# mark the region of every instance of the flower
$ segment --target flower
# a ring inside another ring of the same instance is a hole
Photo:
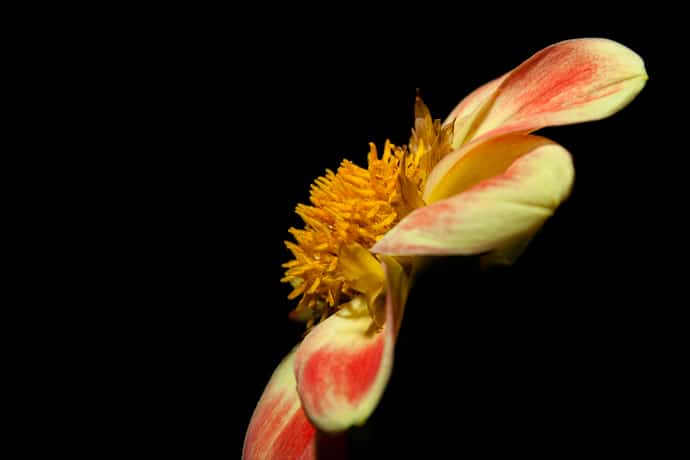
[[[311,206],[299,205],[296,210],[305,222],[305,229],[289,229],[296,241],[287,243],[295,258],[284,265],[287,270],[283,280],[294,287],[288,298],[301,298],[291,317],[306,321],[309,331],[303,340],[276,369],[255,410],[247,432],[243,458],[314,458],[318,440],[329,439],[321,433],[338,433],[365,422],[380,400],[392,369],[394,347],[414,269],[424,255],[478,255],[485,266],[512,263],[571,190],[575,172],[569,152],[555,142],[529,133],[541,128],[601,119],[619,111],[641,91],[647,79],[642,59],[626,47],[607,39],[578,39],[561,42],[541,50],[518,67],[472,92],[456,107],[444,123],[434,120],[419,97],[415,107],[415,124],[409,144],[401,148],[386,141],[381,157],[371,144],[367,170],[347,161],[315,182],[311,190]]]

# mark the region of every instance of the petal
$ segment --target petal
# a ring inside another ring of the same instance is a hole
[[[577,39],[560,42],[541,50],[508,74],[496,90],[490,107],[478,122],[468,140],[474,139],[498,129],[495,134],[513,132],[528,132],[548,126],[569,124],[601,119],[611,115],[625,106],[641,91],[647,79],[643,60],[630,49],[614,41],[606,39]]]
[[[542,137],[514,134],[489,139],[483,142],[469,144],[463,151],[462,156],[445,169],[442,177],[430,176],[429,181],[433,181],[433,187],[423,200],[430,204],[466,191],[480,182],[503,173],[518,158],[544,145],[552,145],[553,141]]]
[[[306,418],[298,397],[293,370],[296,352],[296,347],[277,367],[261,397],[253,414],[245,438],[243,452],[243,460],[266,459],[314,459],[316,430]]]
[[[480,181],[464,192],[417,210],[409,215],[390,231],[372,248],[372,252],[393,255],[465,255],[478,254],[509,245],[519,237],[529,238],[552,214],[555,209],[569,194],[574,177],[574,171],[570,155],[564,148],[546,139],[533,136],[522,136],[527,150],[502,174]]]
[[[471,144],[471,148],[462,156],[444,176],[427,200],[430,203],[461,193],[482,181],[502,173],[518,158],[543,145],[551,144],[552,142],[542,137],[518,135],[514,134],[491,139],[485,142]],[[512,265],[524,251],[534,235],[528,234],[514,238],[481,257],[481,264],[483,268],[498,265]]]
[[[363,424],[374,410],[382,395],[391,373],[395,335],[402,311],[401,303],[405,299],[399,294],[405,290],[404,277],[390,258],[384,265],[387,280],[386,321],[382,328],[377,328],[369,313],[366,303],[361,297],[356,298],[333,315],[315,327],[304,340],[298,351],[295,362],[295,372],[298,390],[305,412],[314,425],[326,432],[337,432],[345,430],[351,426]]]
[[[437,163],[426,181],[424,198],[427,203],[433,190],[453,165],[477,144],[498,136],[514,133],[527,133],[544,127],[582,122],[604,118],[621,109],[635,97],[643,87],[647,78],[642,59],[631,50],[613,41],[604,39],[578,39],[558,43],[542,50],[509,73],[477,90],[469,96],[472,100],[452,112],[465,114],[463,119],[456,119],[453,143],[454,150]]]

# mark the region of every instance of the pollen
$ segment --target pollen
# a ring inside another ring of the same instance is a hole
[[[287,269],[281,281],[290,283],[293,288],[287,298],[292,299],[301,298],[291,317],[307,321],[307,328],[331,315],[343,304],[360,294],[341,272],[339,262],[342,246],[356,244],[369,249],[406,215],[417,207],[423,206],[421,195],[426,177],[435,163],[450,150],[450,128],[441,127],[440,120],[432,121],[427,108],[418,96],[415,111],[416,120],[409,146],[400,147],[386,141],[380,158],[374,143],[370,144],[367,169],[363,168],[347,160],[342,161],[336,172],[327,170],[325,175],[316,179],[310,190],[310,205],[298,204],[295,211],[304,222],[304,229],[290,228],[289,232],[295,241],[285,241],[287,247],[295,258],[282,266]]]

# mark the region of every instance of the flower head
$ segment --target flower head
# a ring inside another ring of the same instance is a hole
[[[641,58],[617,42],[603,39],[581,39],[562,42],[541,50],[517,68],[475,90],[456,107],[444,123],[433,119],[419,97],[416,102],[414,130],[408,145],[399,147],[386,141],[381,157],[371,144],[367,169],[345,160],[336,171],[317,179],[311,190],[310,205],[298,205],[297,212],[306,223],[303,229],[289,229],[296,241],[286,243],[295,258],[285,264],[285,281],[292,285],[291,299],[300,298],[292,317],[306,321],[309,331],[299,346],[280,364],[261,398],[248,429],[244,451],[244,458],[314,458],[317,432],[340,432],[367,420],[379,402],[391,373],[394,346],[416,260],[424,255],[460,255],[480,257],[484,265],[513,263],[555,209],[569,196],[575,173],[569,151],[549,139],[529,134],[543,127],[601,119],[621,109],[639,93],[647,78]]]

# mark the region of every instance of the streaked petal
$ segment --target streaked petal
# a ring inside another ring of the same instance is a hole
[[[475,139],[483,135],[504,134],[510,132],[527,132],[550,126],[576,123],[604,118],[613,114],[625,106],[641,91],[647,79],[643,60],[632,50],[612,40],[596,38],[563,41],[541,50],[508,74],[498,87],[490,107],[472,130],[468,140]]]
[[[316,430],[307,419],[301,406],[296,389],[296,383],[293,371],[297,347],[277,367],[262,395],[252,416],[245,438],[242,457],[244,460],[295,459],[306,460],[315,458],[315,448]]]
[[[480,254],[506,245],[518,237],[529,237],[550,217],[559,204],[568,196],[575,175],[570,155],[564,148],[546,139],[533,136],[522,136],[530,150],[521,156],[503,173],[480,181],[464,192],[417,210],[406,217],[372,248],[372,252],[393,255],[447,255],[454,254],[463,255]]]
[[[606,39],[576,39],[558,43],[542,50],[509,73],[477,90],[469,96],[472,100],[465,104],[461,103],[452,113],[462,115],[456,121],[453,143],[454,150],[439,161],[429,175],[425,185],[424,200],[428,203],[434,201],[430,196],[438,184],[457,162],[481,143],[497,137],[512,133],[528,133],[544,127],[582,122],[604,118],[621,109],[635,97],[643,87],[647,79],[643,61],[637,54],[620,44]]]
[[[402,270],[393,269],[392,263],[398,265],[391,258],[384,264],[387,282],[386,309],[386,321],[382,328],[378,328],[369,314],[369,309],[362,297],[358,297],[313,329],[304,340],[298,351],[295,362],[295,372],[300,397],[306,413],[314,425],[326,432],[337,432],[345,430],[351,426],[363,424],[377,406],[390,376],[392,367],[395,335],[402,311],[401,303],[404,299],[400,293],[406,289]]]

